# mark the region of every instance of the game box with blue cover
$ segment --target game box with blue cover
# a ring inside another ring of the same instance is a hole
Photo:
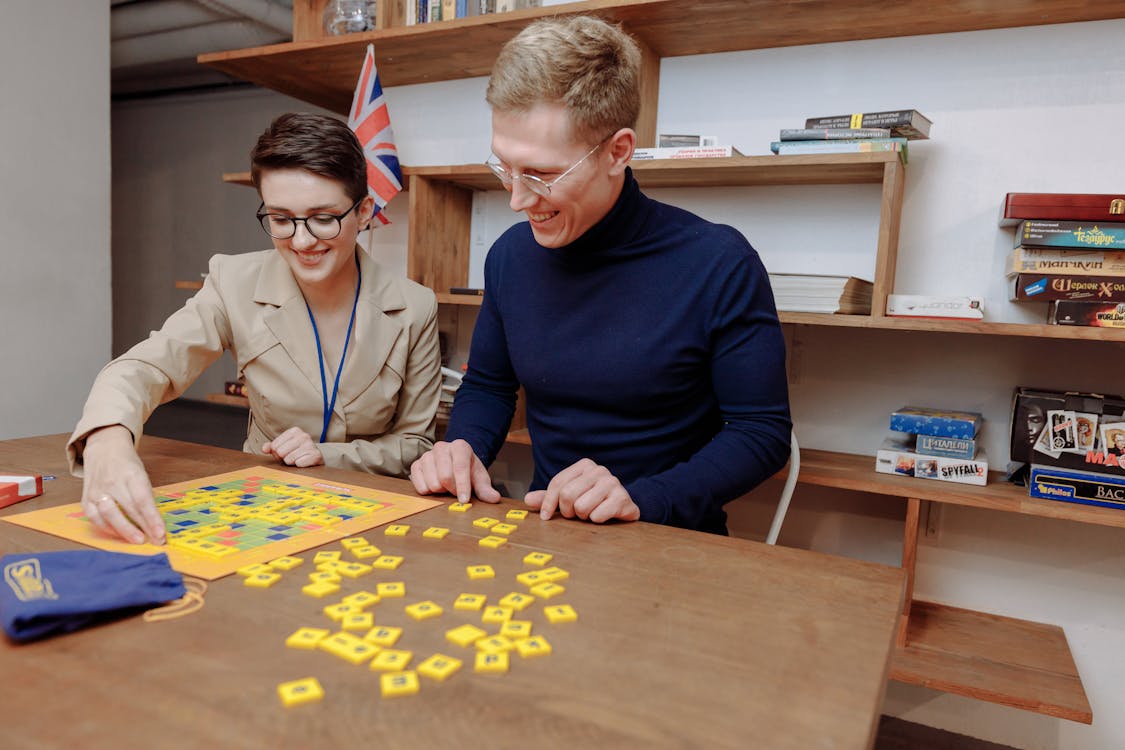
[[[895,431],[915,434],[950,438],[967,439],[974,439],[979,431],[983,421],[981,413],[937,409],[925,407],[905,406],[892,413],[890,421],[890,429]]]

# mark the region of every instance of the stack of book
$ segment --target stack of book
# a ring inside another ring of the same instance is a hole
[[[1018,224],[1013,250],[1008,256],[1006,267],[1013,301],[1049,301],[1048,324],[1125,328],[1125,195],[1049,194],[1008,193],[1000,225]]]
[[[635,148],[632,160],[704,158],[718,158],[744,155],[732,146],[718,144],[716,136],[666,134],[658,134],[656,147]]]
[[[541,6],[543,0],[405,0],[405,25],[413,25],[494,13],[503,13],[520,9]]]
[[[849,276],[773,273],[769,273],[769,278],[774,295],[777,311],[794,312],[857,314],[870,314],[873,288],[872,282]]]
[[[988,462],[983,450],[977,443],[983,418],[979,413],[942,410],[922,407],[906,406],[892,413],[890,423],[892,434],[884,440],[876,456],[876,472],[975,485],[987,485]]]
[[[907,160],[907,140],[928,139],[932,122],[916,110],[911,109],[824,117],[807,118],[804,128],[780,130],[779,141],[771,142],[771,151],[779,155],[875,152],[886,151],[899,153],[904,164]]]

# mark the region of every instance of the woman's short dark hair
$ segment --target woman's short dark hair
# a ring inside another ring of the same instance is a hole
[[[341,182],[350,200],[357,201],[368,193],[366,158],[357,138],[345,123],[335,118],[309,113],[288,113],[277,117],[261,135],[251,152],[251,176],[253,184],[260,190],[260,179],[264,170],[299,169]]]

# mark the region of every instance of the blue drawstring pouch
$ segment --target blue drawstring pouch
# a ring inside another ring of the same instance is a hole
[[[166,554],[146,556],[95,550],[74,550],[25,554],[11,554],[0,557],[0,571],[4,579],[0,587],[0,624],[11,639],[22,642],[73,631],[103,621],[128,615],[184,596],[185,588],[182,576],[171,568]]]

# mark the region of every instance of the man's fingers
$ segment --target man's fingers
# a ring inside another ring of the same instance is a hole
[[[525,494],[524,503],[532,509],[538,510],[541,506],[546,494],[544,490],[536,490]]]
[[[558,492],[556,488],[553,492],[552,487],[554,480],[543,493],[539,508],[540,512],[540,518],[544,520],[549,520],[554,514],[558,507]]]
[[[618,484],[616,478],[611,475],[607,475],[596,482],[585,491],[575,498],[571,506],[574,515],[583,520],[591,520],[591,513],[601,505],[607,502],[611,493]]]
[[[456,499],[463,503],[469,501],[473,491],[475,468],[473,451],[453,450],[450,459],[450,465]]]
[[[589,521],[596,523],[603,523],[610,520],[617,519],[625,521],[634,521],[639,520],[639,509],[632,500],[627,491],[619,486],[609,493],[607,498],[589,513]]]
[[[492,485],[490,476],[486,467],[476,458],[474,453],[472,464],[472,486],[475,491],[477,497],[484,502],[492,503],[496,503],[500,501],[501,495]]]

